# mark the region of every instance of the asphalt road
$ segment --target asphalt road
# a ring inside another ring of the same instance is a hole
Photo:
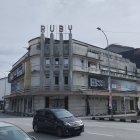
[[[62,140],[95,140],[140,140],[140,124],[138,123],[115,122],[105,121],[87,120],[83,120],[85,124],[85,132],[83,133],[79,136],[70,137],[60,138],[56,136],[50,134],[44,133],[34,133],[32,129],[32,118],[20,117],[13,116],[2,114],[0,112],[0,121],[6,121],[17,125],[23,129],[31,135],[36,137],[37,140],[57,140],[61,139]]]

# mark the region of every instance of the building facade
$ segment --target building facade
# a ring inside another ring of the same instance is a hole
[[[67,109],[76,115],[81,116],[89,115],[108,114],[109,112],[109,102],[108,81],[109,69],[110,67],[111,83],[112,99],[113,113],[134,112],[137,108],[137,99],[139,95],[138,93],[139,82],[138,84],[139,76],[138,71],[135,63],[130,62],[129,60],[124,58],[120,55],[86,43],[76,40],[72,39],[71,29],[68,35],[68,40],[64,39],[63,31],[60,31],[59,35],[59,39],[54,39],[54,30],[51,30],[49,39],[44,36],[44,32],[41,32],[41,36],[33,39],[29,41],[28,52],[14,64],[12,69],[8,77],[11,84],[11,95],[6,97],[6,101],[8,105],[7,111],[11,111],[15,112],[31,114],[37,109],[47,107],[59,107]]]
[[[1,78],[0,81],[0,110],[3,110],[4,108],[4,96],[9,95],[10,95],[11,91],[11,85],[12,84],[8,83],[8,77],[3,77],[5,78]],[[6,105],[5,106],[6,108]]]

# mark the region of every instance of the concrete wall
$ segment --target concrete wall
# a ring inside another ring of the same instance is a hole
[[[87,53],[87,46],[82,45],[78,44],[73,44],[73,54],[77,54],[85,56]]]
[[[80,56],[73,56],[73,67],[75,67],[75,66],[82,70],[82,65],[81,60],[83,60],[83,68],[87,67],[86,61],[84,57]]]
[[[32,71],[31,78],[31,85],[32,87],[36,86],[40,86],[40,57],[38,56],[34,56],[30,58],[31,68],[31,73]]]
[[[2,78],[2,79],[0,79],[0,100],[4,100],[2,98],[4,96],[4,92],[5,92],[5,95],[9,95],[11,93],[11,84],[10,83],[8,83],[8,78],[6,77],[6,78]],[[5,80],[6,80],[6,85],[5,85]],[[5,87],[6,86],[6,87]]]
[[[86,108],[85,109],[86,104],[85,106],[85,101],[83,97],[81,96],[69,96],[68,107],[69,105],[69,111],[75,115],[81,116],[85,116],[85,112]]]
[[[36,71],[40,71],[40,57],[38,56],[34,56],[30,58],[31,70],[31,72]]]
[[[35,54],[40,54],[40,45],[39,44],[35,44],[31,46],[30,49],[30,56],[37,55]]]
[[[34,38],[30,40],[29,40],[28,44],[29,42],[29,46],[31,46],[35,44],[39,44],[40,42],[40,37],[36,37],[38,38]]]
[[[120,69],[125,70],[125,69],[127,65],[127,71],[134,72],[135,72],[136,68],[136,64],[131,62],[127,59],[120,57],[115,57],[114,54],[110,57],[109,56],[110,67]],[[108,66],[108,55],[103,53],[102,52],[100,57],[101,59],[102,60],[100,64],[106,66]]]
[[[39,86],[40,86],[40,77],[39,73],[33,73],[31,79],[31,85],[32,87]]]
[[[45,107],[45,97],[41,96],[34,96],[33,99],[34,99],[33,104],[33,109],[35,110],[40,109]]]
[[[82,89],[80,90],[85,89],[89,88],[88,87],[88,75],[87,75],[83,73],[73,72],[73,89]]]

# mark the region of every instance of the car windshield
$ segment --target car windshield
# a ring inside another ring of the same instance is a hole
[[[31,139],[25,132],[18,128],[14,126],[10,126],[6,127],[0,127],[0,140],[31,140]]]
[[[56,111],[54,112],[57,118],[66,118],[74,116],[68,111],[66,110],[58,110],[60,111]]]

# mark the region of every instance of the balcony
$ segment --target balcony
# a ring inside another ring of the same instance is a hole
[[[87,53],[87,57],[97,59],[99,59],[99,55],[95,53],[89,52]]]
[[[75,85],[73,85],[72,90],[73,91],[80,91],[81,92],[85,90],[89,90],[88,86]]]
[[[52,90],[50,90],[50,86],[44,86],[44,88],[42,89],[40,89],[40,86],[33,86],[28,89],[24,89],[23,87],[21,88],[15,89],[17,88],[13,88],[11,92],[13,94],[14,93],[21,94],[24,93],[22,94],[27,93],[29,94],[38,92],[43,91],[47,91],[50,93],[49,91],[52,91]],[[59,91],[59,86],[57,85],[56,84],[53,88],[53,92],[54,91]],[[68,91],[69,90],[69,86],[67,85],[64,86],[64,91]]]
[[[137,80],[137,79],[134,73],[130,72],[129,71],[126,75],[124,71],[118,71],[120,72],[115,71],[117,72],[111,70],[110,75],[113,77],[117,77],[125,79],[133,80]],[[109,75],[109,71],[104,69],[101,69],[101,74],[104,75]]]
[[[73,67],[73,71],[78,71],[82,72],[91,73],[100,74],[100,69],[91,67],[87,67],[75,65]]]

